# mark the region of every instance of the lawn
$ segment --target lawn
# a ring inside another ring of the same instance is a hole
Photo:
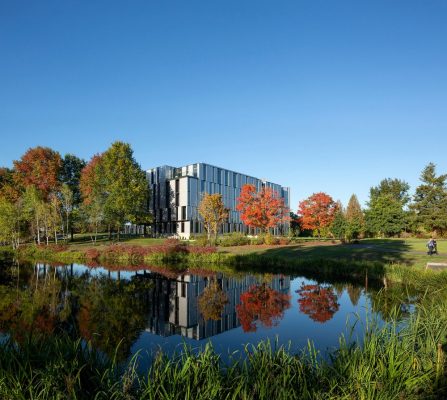
[[[284,246],[255,246],[255,245],[220,248],[219,251],[235,254],[244,254],[255,253],[267,256],[275,256],[287,258],[330,259],[335,259],[379,261],[389,263],[400,263],[424,267],[427,262],[443,262],[447,263],[447,240],[438,240],[438,255],[428,256],[426,253],[426,239],[411,239],[368,239],[362,240],[357,244],[342,244],[338,242],[305,242],[297,244],[292,244]]]

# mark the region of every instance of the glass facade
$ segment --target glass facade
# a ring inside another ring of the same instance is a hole
[[[158,167],[147,171],[147,175],[152,195],[151,204],[153,218],[152,231],[155,235],[177,235],[187,237],[193,234],[203,233],[203,227],[197,210],[204,193],[212,194],[217,193],[221,194],[225,205],[230,210],[227,223],[223,225],[221,233],[238,232],[249,232],[248,228],[241,221],[240,214],[236,209],[237,201],[243,185],[248,184],[254,185],[258,191],[263,187],[269,187],[284,199],[285,206],[290,208],[290,189],[286,187],[236,172],[203,163],[198,163],[179,168],[167,166]],[[276,229],[275,234],[287,234],[289,227],[288,223],[284,223]],[[176,223],[178,220],[181,224]]]

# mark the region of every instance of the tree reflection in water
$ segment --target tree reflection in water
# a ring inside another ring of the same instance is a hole
[[[332,286],[325,286],[317,284],[302,284],[300,288],[297,292],[300,296],[298,300],[299,306],[299,310],[303,313],[307,315],[313,320],[320,323],[324,323],[331,319],[338,310],[339,308],[338,297]]]
[[[213,320],[217,321],[220,320],[225,306],[228,302],[228,297],[226,293],[224,293],[221,287],[217,281],[212,280],[209,285],[205,288],[203,292],[198,299],[198,303],[199,309],[205,321],[209,320]]]
[[[36,268],[18,269],[16,285],[0,285],[0,332],[9,333],[19,344],[31,336],[44,338],[64,332],[75,337],[79,335],[110,356],[115,356],[115,350],[119,347],[117,358],[122,361],[129,356],[131,346],[140,333],[145,328],[147,318],[148,290],[152,284],[148,280],[138,279],[116,281],[103,277],[93,277],[88,274],[77,276],[70,276],[65,267],[57,268],[46,265],[41,265]],[[35,272],[29,275],[29,271]]]
[[[264,327],[271,327],[277,324],[283,317],[284,311],[290,307],[290,295],[282,293],[272,289],[265,283],[253,286],[247,291],[240,295],[240,299],[241,303],[236,306],[236,311],[244,332],[254,332],[257,330],[256,321],[259,321]]]

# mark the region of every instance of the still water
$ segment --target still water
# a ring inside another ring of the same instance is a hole
[[[140,351],[141,356],[140,367],[148,367],[153,356],[160,350],[170,355],[181,350],[185,344],[199,350],[210,342],[225,361],[232,352],[240,352],[245,344],[256,344],[263,340],[290,346],[292,351],[303,349],[311,340],[322,355],[337,347],[340,335],[351,336],[354,341],[364,333],[366,316],[375,318],[380,324],[397,304],[402,315],[410,311],[408,304],[398,298],[390,287],[385,294],[366,280],[364,285],[336,282],[319,282],[299,276],[268,274],[218,273],[199,269],[182,271],[156,267],[132,267],[120,269],[81,265],[51,266],[44,264],[27,265],[21,264],[3,268],[0,277],[0,336],[11,335],[19,341],[28,333],[48,335],[63,331],[92,342],[95,347],[112,356],[119,343],[118,359],[125,360]]]

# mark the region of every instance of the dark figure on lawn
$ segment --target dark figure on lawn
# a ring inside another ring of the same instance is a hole
[[[427,253],[428,255],[437,254],[437,244],[435,239],[433,238],[432,238],[428,241],[427,246],[428,250]]]

